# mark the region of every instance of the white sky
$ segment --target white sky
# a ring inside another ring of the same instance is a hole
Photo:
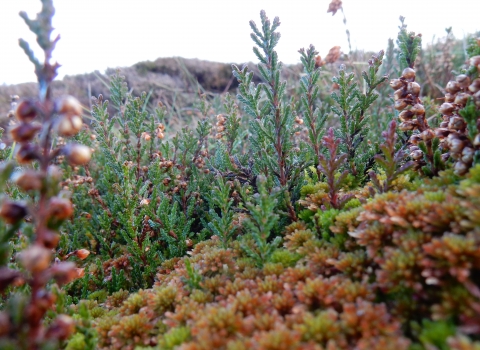
[[[299,0],[291,1],[269,0],[86,0],[54,0],[56,11],[54,26],[61,35],[54,57],[62,66],[59,77],[98,70],[103,71],[108,67],[130,66],[136,62],[164,57],[177,56],[223,62],[236,62],[257,61],[252,51],[253,43],[249,36],[251,32],[248,22],[252,19],[259,24],[259,10],[265,9],[270,20],[279,15],[282,24],[278,30],[283,34],[277,49],[280,60],[287,64],[299,62],[298,49],[313,43],[323,58],[332,46],[339,45],[347,53],[348,48],[342,14],[338,12],[334,17],[326,12],[330,0]],[[386,48],[387,38],[396,38],[400,15],[405,16],[408,29],[423,34],[424,41],[431,41],[434,35],[444,37],[446,27],[452,26],[454,34],[460,38],[479,29],[480,0],[343,0],[344,8],[353,48],[378,51]],[[32,19],[40,8],[40,0],[0,0],[0,46],[1,50],[0,85],[34,81],[33,67],[18,45],[18,38],[22,37],[36,47],[35,39],[17,13],[24,9]]]

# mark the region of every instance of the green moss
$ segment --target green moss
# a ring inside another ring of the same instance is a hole
[[[171,329],[159,339],[160,346],[166,350],[172,350],[176,347],[188,341],[191,337],[191,333],[189,327],[179,327]]]
[[[270,259],[271,263],[279,263],[284,267],[292,267],[303,257],[299,254],[297,254],[284,249],[278,249],[273,252],[273,253]]]
[[[81,333],[77,333],[72,336],[72,337],[68,342],[66,348],[65,346],[65,350],[82,350],[86,349],[87,345],[85,341],[85,336]]]

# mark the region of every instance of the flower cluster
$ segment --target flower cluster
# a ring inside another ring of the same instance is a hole
[[[400,111],[399,118],[401,122],[399,129],[403,131],[414,131],[418,129],[418,133],[413,133],[410,138],[410,156],[416,163],[416,168],[435,174],[444,167],[443,163],[451,158],[454,162],[455,173],[459,175],[465,175],[474,162],[474,157],[480,146],[479,112],[480,104],[480,79],[478,75],[479,56],[474,56],[469,60],[470,66],[466,73],[457,75],[455,80],[449,81],[445,88],[445,102],[437,109],[442,115],[442,120],[438,128],[433,128],[429,126],[425,113],[425,107],[419,97],[421,86],[415,81],[416,73],[413,68],[413,61],[410,67],[405,68],[401,77],[390,81],[390,85],[394,90],[395,108]],[[429,171],[425,168],[427,164],[431,165]]]

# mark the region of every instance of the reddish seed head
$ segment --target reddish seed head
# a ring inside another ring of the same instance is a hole
[[[442,113],[444,115],[450,116],[455,109],[455,106],[450,103],[444,103],[440,106],[439,110],[441,114]]]
[[[39,123],[22,123],[18,125],[17,125],[10,130],[10,134],[11,134],[13,140],[17,142],[25,142],[29,141],[34,138],[36,134],[40,131],[42,127]]]
[[[461,74],[456,77],[456,80],[459,85],[459,87],[463,89],[469,86],[470,84],[470,79],[467,75],[463,74]]]
[[[449,137],[453,135],[451,133],[448,138],[448,145],[452,153],[461,153],[465,145],[463,141],[459,139],[454,137],[451,138]]]
[[[151,140],[151,136],[150,134],[146,132],[142,132],[141,137],[142,138],[147,141]]]
[[[445,102],[452,103],[453,103],[455,99],[455,95],[450,93],[446,93],[445,96]]]
[[[451,94],[456,94],[461,89],[459,85],[456,81],[449,81],[446,86],[446,91]]]
[[[470,147],[465,147],[462,151],[461,161],[467,164],[471,163],[473,159],[474,154],[475,150]]]
[[[422,140],[419,134],[415,134],[411,136],[409,140],[413,145],[416,145]]]
[[[449,122],[448,128],[449,127],[450,129],[459,130],[463,130],[466,126],[466,124],[462,117],[452,117]]]
[[[37,114],[35,106],[33,102],[29,100],[23,100],[18,104],[16,109],[15,114],[17,118],[18,119],[23,122],[29,122],[33,120],[36,116]]]
[[[60,136],[69,137],[76,135],[77,133],[81,131],[83,125],[82,118],[78,115],[70,115],[66,114],[59,120],[58,125],[58,133]]]
[[[435,136],[435,134],[433,130],[429,129],[425,130],[420,134],[420,136],[424,141],[428,141],[434,138]]]
[[[89,162],[91,158],[91,152],[90,148],[84,145],[78,144],[69,144],[64,148],[64,152],[67,159],[71,165],[83,165]]]
[[[449,135],[450,131],[448,128],[440,128],[442,127],[435,129],[435,133],[436,137],[443,138],[447,137]]]
[[[48,210],[48,218],[55,218],[58,220],[64,220],[70,218],[73,214],[74,210],[71,201],[68,199],[58,197],[54,197],[50,199]]]
[[[23,143],[17,153],[16,157],[17,161],[21,164],[28,164],[35,160],[38,160],[39,158],[38,150],[36,146],[32,144],[28,143]]]
[[[454,101],[454,103],[460,106],[465,106],[467,102],[470,97],[470,95],[466,93],[458,93]]]
[[[479,91],[480,91],[480,78],[476,78],[471,84],[468,89],[469,89],[470,92],[475,93]]]
[[[9,200],[5,200],[2,204],[0,208],[0,217],[6,222],[10,224],[14,224],[18,222],[24,218],[27,214],[27,208],[25,204],[21,202],[14,202]]]
[[[403,110],[399,115],[399,119],[403,122],[412,120],[412,119],[414,115],[410,110]]]
[[[34,245],[19,253],[19,259],[23,266],[29,271],[33,273],[41,272],[45,270],[49,267],[51,259],[51,250],[46,248],[39,245]]]
[[[332,13],[332,16],[334,16],[339,9],[342,8],[342,1],[340,0],[332,0],[329,5],[329,7],[327,11],[327,13]]]
[[[54,278],[58,284],[63,285],[69,283],[77,278],[78,274],[76,270],[77,270],[75,263],[71,262],[59,262],[52,266],[51,271]]]
[[[408,106],[408,104],[404,99],[400,99],[396,101],[395,100],[394,108],[399,111],[403,110],[404,109]]]
[[[478,146],[480,146],[480,134],[477,134],[474,139],[473,141],[473,145],[477,147]]]
[[[406,121],[408,122],[403,122],[398,125],[400,126],[398,126],[401,131],[407,131],[414,130],[415,128],[415,124],[410,121]]]
[[[397,90],[394,93],[394,100],[396,101],[404,97],[405,96],[405,92],[403,88],[401,88]]]
[[[421,115],[425,114],[425,109],[423,105],[419,103],[417,103],[411,108],[411,112],[415,114],[416,115]]]
[[[455,163],[454,169],[454,173],[458,175],[463,175],[467,173],[468,172],[468,168],[467,164],[466,164],[461,161],[459,161]]]
[[[404,69],[402,73],[402,77],[404,78],[408,81],[413,81],[415,78],[416,74],[414,69],[408,67]]]
[[[13,175],[13,180],[19,188],[25,191],[38,190],[42,188],[43,184],[43,180],[42,176],[39,172],[32,170],[25,170],[27,171],[17,173]]]
[[[325,66],[325,63],[322,59],[320,55],[317,55],[315,58],[315,68],[319,68],[323,66],[324,64]]]
[[[42,235],[41,243],[47,248],[50,249],[56,248],[60,239],[60,235],[57,232],[49,230],[45,230]]]
[[[407,93],[411,94],[416,97],[418,97],[420,93],[421,89],[420,85],[416,82],[409,82],[407,86]]]
[[[390,86],[395,90],[397,90],[403,87],[405,83],[400,79],[392,79],[390,82]]]
[[[82,107],[80,103],[75,97],[71,96],[63,96],[62,98],[57,101],[57,109],[58,113],[67,115],[68,116],[81,116],[82,114]]]
[[[470,58],[470,65],[473,66],[478,67],[480,64],[480,55],[476,56],[474,56]]]
[[[75,269],[76,273],[76,279],[84,277],[85,273],[85,268],[77,268]]]

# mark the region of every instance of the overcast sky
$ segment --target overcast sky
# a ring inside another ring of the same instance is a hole
[[[54,26],[61,37],[54,57],[62,66],[59,77],[98,70],[103,72],[106,68],[128,66],[140,61],[173,56],[239,63],[256,60],[252,51],[253,43],[249,36],[251,32],[248,22],[252,19],[258,23],[260,10],[265,9],[269,18],[280,17],[282,38],[277,48],[280,60],[286,63],[295,63],[299,61],[298,49],[314,43],[323,58],[332,46],[339,45],[347,53],[348,48],[342,14],[338,12],[334,17],[326,12],[330,0],[297,0],[293,1],[271,0],[89,0],[54,0],[56,11]],[[446,27],[452,26],[456,37],[463,38],[465,34],[480,30],[480,1],[476,0],[344,0],[343,4],[353,48],[377,51],[386,47],[388,38],[396,38],[400,15],[405,16],[409,29],[423,34],[424,41],[431,41],[434,36],[444,36]],[[33,18],[40,8],[40,0],[0,0],[0,44],[2,55],[0,67],[0,85],[34,81],[33,67],[18,45],[18,38],[22,37],[36,46],[35,39],[17,13],[23,9]]]

